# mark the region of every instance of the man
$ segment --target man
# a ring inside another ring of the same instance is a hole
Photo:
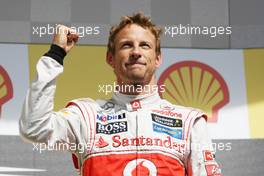
[[[198,110],[174,105],[160,98],[157,91],[156,79],[154,73],[161,63],[160,38],[161,30],[154,25],[148,18],[139,13],[132,16],[123,17],[119,25],[112,27],[109,38],[106,61],[113,68],[116,78],[119,92],[115,92],[111,100],[102,100],[80,99],[70,102],[67,107],[57,112],[53,112],[53,102],[56,85],[55,84],[56,77],[63,72],[63,58],[77,42],[77,34],[65,26],[60,26],[61,33],[55,34],[51,48],[39,61],[37,65],[37,78],[33,82],[26,98],[20,123],[20,131],[22,136],[31,142],[48,143],[49,145],[66,144],[74,157],[75,165],[83,176],[100,176],[107,175],[122,176],[142,175],[190,176],[221,175],[220,170],[215,160],[211,145],[211,141],[207,134],[206,127],[206,117],[204,113]],[[85,150],[69,147],[73,144],[80,146]]]

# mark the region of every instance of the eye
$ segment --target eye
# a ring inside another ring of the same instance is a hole
[[[125,44],[124,42],[121,46],[121,48],[125,48],[123,49],[130,48],[132,46],[131,43],[127,42]]]
[[[150,49],[151,48],[150,44],[146,43],[148,42],[143,42],[139,45],[144,49]]]

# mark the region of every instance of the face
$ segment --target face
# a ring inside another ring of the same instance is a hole
[[[147,29],[145,29],[140,26],[135,24],[130,24],[132,25],[128,25],[124,28],[117,34],[114,42],[115,46],[115,54],[108,53],[107,62],[112,66],[117,77],[118,83],[133,84],[149,84],[150,81],[154,79],[154,73],[156,69],[161,63],[161,59],[160,54],[156,54],[156,43],[155,36]]]

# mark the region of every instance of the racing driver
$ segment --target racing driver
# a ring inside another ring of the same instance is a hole
[[[112,98],[108,100],[94,100],[87,98],[73,100],[64,108],[58,111],[53,110],[56,79],[63,71],[63,60],[66,55],[75,45],[79,35],[70,28],[60,24],[59,28],[61,32],[54,34],[53,42],[49,51],[41,57],[37,64],[37,77],[32,83],[27,94],[19,124],[21,136],[28,141],[48,144],[49,145],[64,144],[73,155],[74,164],[81,176],[201,176],[220,176],[221,172],[214,156],[211,140],[207,133],[206,120],[206,114],[196,109],[173,105],[159,96],[156,82],[155,71],[162,62],[160,44],[161,29],[151,22],[151,18],[144,16],[141,12],[130,16],[124,16],[119,24],[111,27],[107,48],[106,61],[112,68],[116,76],[118,91],[114,92]],[[71,147],[74,145],[82,147]]]

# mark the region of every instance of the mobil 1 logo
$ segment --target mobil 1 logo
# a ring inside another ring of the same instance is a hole
[[[127,121],[117,121],[119,122],[114,122],[106,124],[102,124],[98,122],[96,124],[96,133],[110,134],[114,134],[124,132],[128,131],[127,130]]]
[[[109,115],[101,115],[97,114],[97,120],[101,121],[102,122],[109,122],[114,120],[118,120],[125,119],[126,118],[125,113],[121,113],[123,114],[114,115],[116,114],[111,115],[107,114]]]

